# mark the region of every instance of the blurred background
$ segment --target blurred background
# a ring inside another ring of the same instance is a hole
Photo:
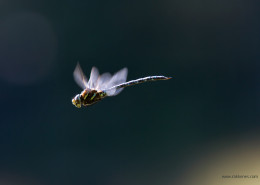
[[[140,185],[188,185],[245,184],[249,185],[260,184],[260,178],[250,179],[223,179],[222,175],[260,175],[260,128],[259,123],[260,100],[259,96],[260,88],[259,62],[260,58],[260,13],[257,1],[235,0],[222,1],[216,0],[187,0],[183,1],[159,0],[106,1],[74,0],[53,1],[41,0],[0,0],[0,95],[1,107],[0,130],[0,185]],[[72,74],[78,60],[88,77],[92,66],[98,67],[101,72],[115,72],[124,67],[128,67],[129,71],[128,80],[151,75],[174,76],[171,80],[144,84],[127,88],[118,96],[106,99],[94,106],[77,109],[71,103],[71,99],[82,90],[74,81]]]

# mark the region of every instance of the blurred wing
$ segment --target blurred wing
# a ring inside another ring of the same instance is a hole
[[[73,73],[74,79],[77,84],[83,89],[88,88],[88,84],[87,79],[84,74],[79,64],[80,63],[78,63]]]
[[[108,96],[115,96],[119,94],[124,88],[118,88],[120,89],[112,88],[114,89],[107,90],[106,93]]]
[[[106,92],[108,96],[114,96],[120,93],[123,89],[124,88],[118,88],[120,89],[114,88],[111,87],[118,85],[122,83],[125,83],[127,78],[128,70],[129,69],[125,68],[122,69],[113,75],[113,76],[109,82],[106,87],[106,89],[113,88],[107,91]]]
[[[105,73],[101,75],[100,75],[97,81],[96,88],[98,90],[105,90],[107,85],[111,79],[112,77],[113,76],[109,73]]]
[[[92,68],[89,81],[88,82],[88,87],[93,89],[94,88],[96,87],[98,78],[99,76],[99,72],[97,68],[96,67],[92,67]]]

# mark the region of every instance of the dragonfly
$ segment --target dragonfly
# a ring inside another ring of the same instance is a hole
[[[149,76],[126,82],[128,71],[127,67],[120,70],[113,75],[109,73],[105,73],[101,75],[96,67],[92,67],[89,80],[87,78],[83,72],[78,62],[73,73],[74,80],[83,90],[81,93],[76,95],[72,100],[72,104],[78,108],[81,108],[83,104],[83,106],[89,106],[94,104],[98,102],[106,97],[115,96],[119,94],[125,87],[151,81],[168,80],[173,77],[157,76]]]

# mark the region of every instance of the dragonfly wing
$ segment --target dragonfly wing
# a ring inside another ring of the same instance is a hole
[[[116,85],[126,82],[128,70],[127,68],[124,68],[122,69],[113,75],[113,76],[109,82],[108,87],[109,88],[110,88]]]
[[[109,73],[105,73],[101,75],[100,75],[97,81],[96,88],[99,90],[105,90],[106,84],[108,84],[112,77],[113,76]]]
[[[119,94],[124,88],[116,89],[117,88],[113,88],[105,91],[108,96],[115,96]]]
[[[96,87],[97,81],[99,76],[99,72],[97,68],[96,67],[92,67],[92,68],[89,81],[88,80],[88,84],[89,88],[93,88],[92,89]]]
[[[124,68],[122,69],[113,75],[113,76],[109,82],[106,87],[106,89],[108,89],[110,90],[108,90],[106,91],[109,97],[110,96],[114,96],[120,93],[123,89],[123,88],[118,89],[116,88],[111,88],[114,86],[126,82],[128,71],[128,69],[126,68]],[[110,88],[112,89],[110,89],[108,88]]]
[[[88,88],[88,83],[87,79],[82,70],[79,64],[80,63],[78,63],[73,73],[73,76],[76,83],[83,89]]]

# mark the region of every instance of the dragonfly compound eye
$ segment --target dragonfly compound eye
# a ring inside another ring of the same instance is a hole
[[[80,95],[76,95],[72,100],[72,104],[76,106],[78,108],[82,107],[81,106],[81,102]]]

